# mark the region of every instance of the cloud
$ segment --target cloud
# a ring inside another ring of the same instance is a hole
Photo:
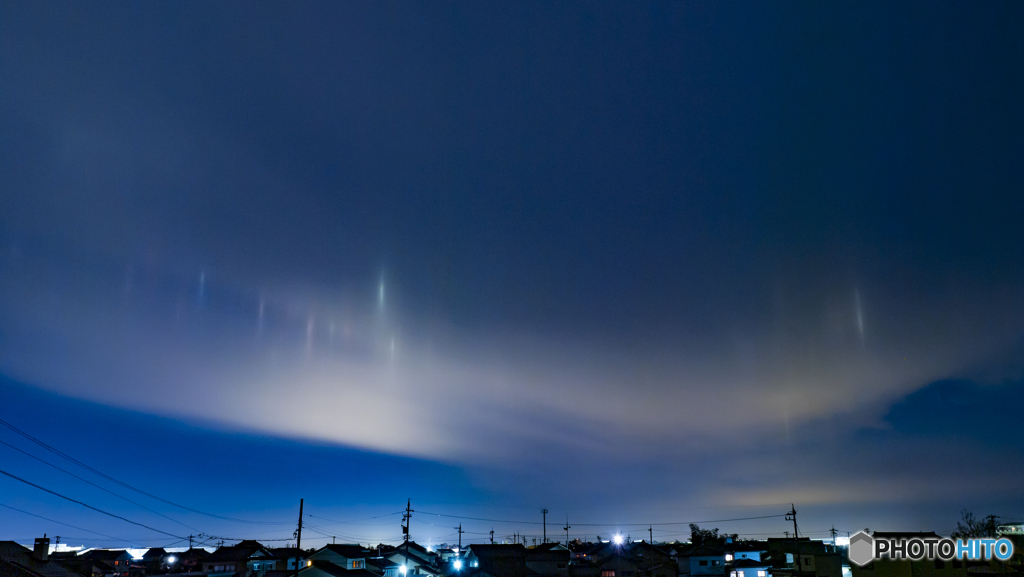
[[[907,367],[891,366],[886,355],[865,355],[856,341],[845,350],[813,347],[799,351],[791,344],[755,339],[755,350],[776,349],[780,357],[765,355],[734,366],[725,354],[701,359],[700,351],[656,349],[646,351],[583,338],[565,341],[519,334],[445,333],[434,338],[429,325],[402,311],[400,302],[340,296],[330,300],[314,292],[262,292],[253,286],[240,291],[210,275],[188,279],[126,268],[122,273],[36,255],[6,256],[3,290],[9,297],[0,317],[9,344],[0,356],[1,368],[18,379],[69,395],[162,415],[202,420],[248,430],[333,442],[379,451],[462,462],[542,463],[565,453],[621,459],[698,452],[749,445],[754,438],[790,443],[804,425],[841,414],[868,423],[879,404],[913,389],[915,382],[953,370],[963,357],[926,366],[917,359]],[[912,423],[898,409],[889,418]]]

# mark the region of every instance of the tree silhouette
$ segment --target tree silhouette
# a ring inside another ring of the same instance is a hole
[[[957,530],[950,536],[955,539],[981,538],[988,537],[993,538],[997,536],[998,516],[994,515],[989,515],[981,519],[976,519],[973,513],[964,508],[961,512],[961,519],[957,524]]]

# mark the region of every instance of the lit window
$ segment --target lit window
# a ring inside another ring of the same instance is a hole
[[[757,575],[757,577],[767,577],[767,573],[766,570],[758,570]]]
[[[725,561],[733,561],[734,557],[732,554],[726,554],[725,557]]]
[[[738,577],[737,573],[736,571],[732,571],[730,574],[730,577]]]
[[[616,573],[614,570],[603,570],[601,574],[601,577],[615,577]]]

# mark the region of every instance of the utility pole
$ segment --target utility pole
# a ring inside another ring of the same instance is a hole
[[[189,537],[189,549],[191,550],[193,547],[193,535],[190,534]]]
[[[332,536],[332,544],[336,544],[336,536]]]
[[[649,526],[649,544],[653,544],[653,530],[652,526],[653,525]]]
[[[411,524],[411,514],[415,511],[411,509],[411,498],[407,500],[407,506],[403,516],[403,523],[402,527],[404,536],[405,548],[404,556],[407,566],[409,555],[408,553],[409,549],[409,527]]]
[[[493,527],[491,531],[490,529],[490,544],[494,545],[494,532]]]
[[[405,543],[408,543],[409,539],[409,528],[411,517],[411,513],[415,511],[411,509],[411,498],[407,502],[407,507],[403,515],[403,523],[402,527],[404,538]]]
[[[833,545],[835,548],[836,544],[836,539],[837,531],[833,525],[830,531],[831,534],[833,539]]]
[[[460,553],[462,548],[461,543],[461,539],[464,532],[462,528],[462,524],[460,522],[460,525],[456,528],[458,532],[459,538],[459,542],[458,549]]]
[[[568,520],[568,516],[566,514],[566,523],[564,528],[563,529],[566,533],[566,546],[568,549],[569,545],[569,530],[571,527],[569,524]]]
[[[794,558],[794,565],[795,569],[794,573],[794,577],[798,574],[798,572],[802,573],[802,561],[800,558],[800,546],[796,516],[795,505],[791,503],[791,511],[786,514],[786,520],[792,520],[794,527],[794,532],[793,532],[796,554]]]
[[[542,508],[543,522],[543,543],[547,543],[546,534],[546,515],[549,511],[545,507],[543,510]]]
[[[300,508],[298,524],[296,535],[297,539],[296,544],[296,556],[295,577],[298,576],[301,552],[301,536],[303,517],[303,499],[300,498]]]

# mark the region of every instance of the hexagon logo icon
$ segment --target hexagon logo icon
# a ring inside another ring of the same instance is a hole
[[[862,566],[873,560],[873,538],[865,532],[861,531],[851,536],[849,544],[849,560],[859,566]]]

